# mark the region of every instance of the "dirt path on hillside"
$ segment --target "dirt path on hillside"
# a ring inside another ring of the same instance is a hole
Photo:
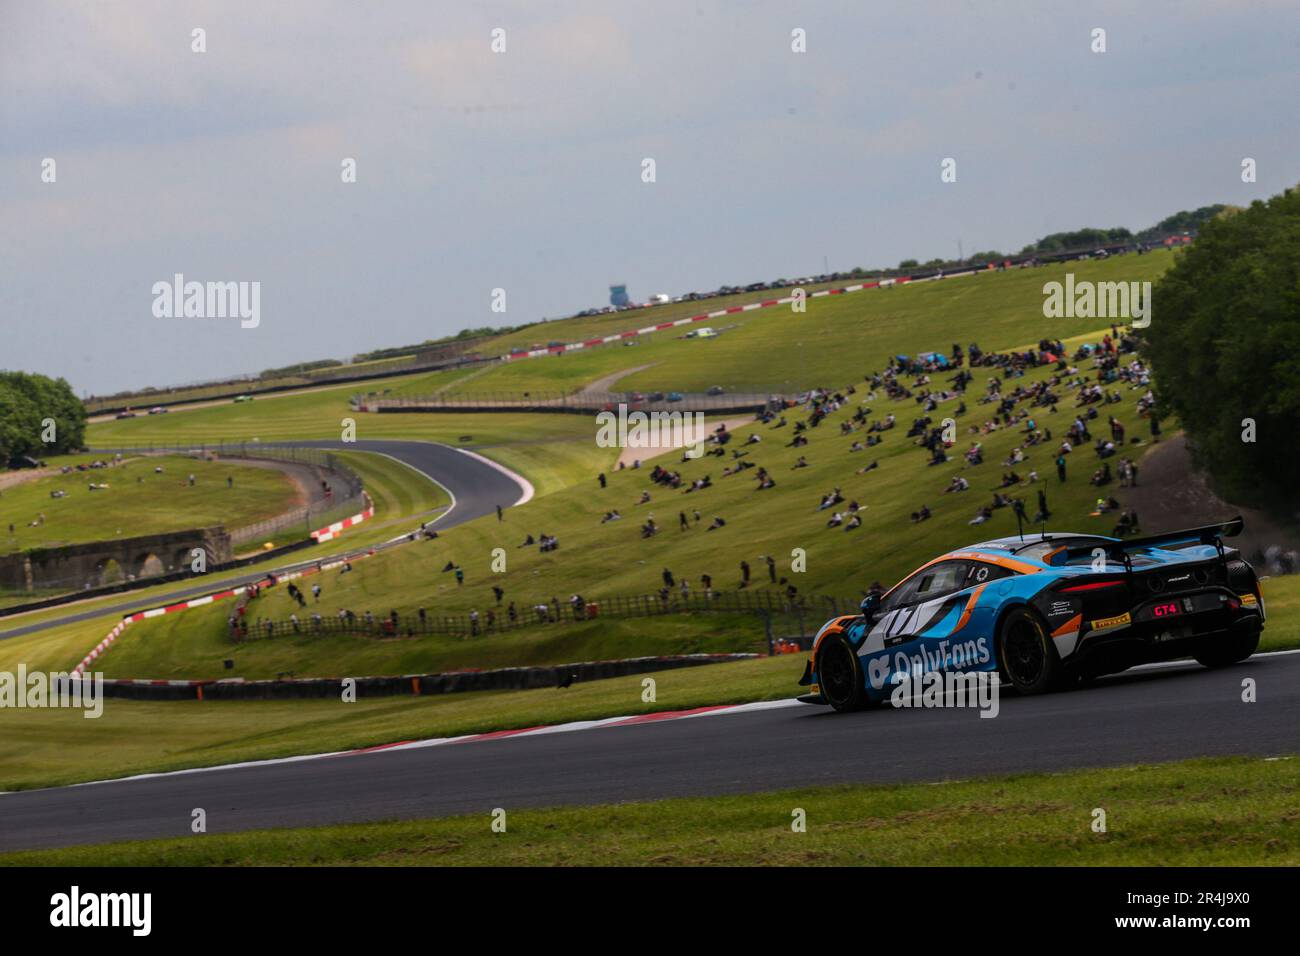
[[[653,367],[656,363],[647,363],[610,374],[589,383],[582,388],[577,394],[581,396],[598,395],[602,396],[612,391],[614,383],[623,378]]]
[[[1257,558],[1268,546],[1277,545],[1286,550],[1300,548],[1300,533],[1284,526],[1264,512],[1231,504],[1223,500],[1210,488],[1205,474],[1194,469],[1182,434],[1149,447],[1139,462],[1139,487],[1116,492],[1123,502],[1139,514],[1143,535],[1213,523],[1240,514],[1244,517],[1245,531],[1228,543],[1241,550],[1248,559]]]
[[[665,428],[660,430],[658,437],[669,439],[667,444],[660,443],[646,447],[627,447],[622,449],[615,467],[620,464],[629,469],[637,461],[645,462],[681,447],[684,442],[672,440],[677,429]],[[754,415],[726,419],[719,421],[705,421],[706,432],[710,434],[721,424],[725,424],[728,430],[755,423]]]

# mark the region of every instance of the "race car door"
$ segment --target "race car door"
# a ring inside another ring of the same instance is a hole
[[[872,631],[872,637],[879,636],[882,649],[892,650],[915,641],[925,635],[947,635],[953,628],[943,626],[949,616],[953,617],[953,627],[966,598],[959,593],[967,589],[972,562],[951,558],[920,569],[896,588],[882,604],[882,616]]]

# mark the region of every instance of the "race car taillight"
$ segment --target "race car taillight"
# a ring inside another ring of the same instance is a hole
[[[1063,593],[1089,591],[1097,590],[1121,585],[1125,583],[1122,579],[1116,580],[1093,582],[1089,582],[1065,587],[1058,589]]]

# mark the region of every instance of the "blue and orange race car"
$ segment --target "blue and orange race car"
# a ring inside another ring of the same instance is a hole
[[[800,700],[848,711],[888,699],[894,684],[926,672],[996,672],[1001,682],[1024,694],[1038,694],[1070,682],[1116,672],[1141,663],[1191,657],[1210,668],[1245,660],[1257,649],[1266,613],[1256,573],[1235,549],[1226,548],[1222,540],[1242,532],[1241,517],[1220,524],[1131,539],[1064,533],[1029,534],[987,541],[934,558],[883,594],[873,593],[863,601],[860,614],[835,617],[820,628],[800,684],[811,689]]]

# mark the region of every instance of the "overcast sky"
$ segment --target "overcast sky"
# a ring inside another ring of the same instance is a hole
[[[468,326],[515,324],[606,303],[609,283],[626,282],[633,298],[821,271],[879,266],[989,248],[1015,250],[1045,233],[1091,225],[1142,228],[1179,209],[1267,197],[1300,180],[1300,19],[1296,2],[1210,0],[831,2],[395,2],[75,2],[0,0],[0,366],[66,376],[80,393],[187,382],[424,340]],[[179,272],[189,280],[261,282],[261,325],[244,330],[237,319],[155,318],[151,287]],[[957,183],[939,181],[944,157],[957,160]],[[1256,159],[1258,182],[1241,182],[1242,158]],[[507,313],[489,311],[495,287],[506,289]],[[357,183],[340,181],[345,157],[356,158]],[[642,158],[655,159],[657,182],[642,183]],[[806,30],[807,53],[791,52],[793,29]],[[505,29],[506,52],[492,53],[492,29]],[[206,30],[206,53],[191,51],[193,29]],[[56,160],[56,182],[41,182],[44,158]],[[1106,53],[1091,52],[1096,27],[1106,29]]]

